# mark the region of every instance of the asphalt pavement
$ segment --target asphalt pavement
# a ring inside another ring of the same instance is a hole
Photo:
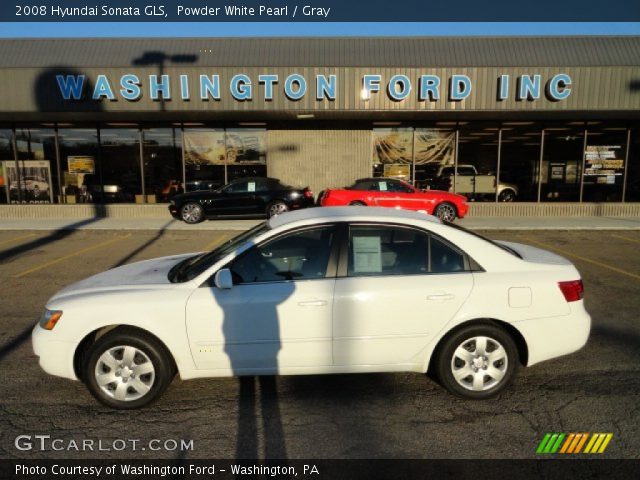
[[[69,450],[69,446],[87,439],[102,444],[101,458],[534,458],[537,445],[546,432],[611,432],[614,436],[604,455],[608,458],[638,458],[640,450],[640,259],[640,231],[631,230],[567,230],[491,230],[486,233],[493,238],[521,241],[553,250],[572,259],[583,275],[586,289],[586,305],[593,318],[593,333],[586,347],[579,352],[521,370],[513,385],[497,398],[486,401],[466,401],[453,397],[424,375],[415,373],[207,379],[183,381],[177,378],[162,398],[150,408],[129,412],[113,411],[97,403],[81,383],[45,375],[32,353],[29,334],[50,295],[73,282],[117,265],[169,254],[207,250],[238,233],[217,222],[205,222],[218,229],[180,228],[81,230],[60,229],[52,230],[6,229],[4,220],[0,232],[0,365],[2,369],[2,393],[0,397],[0,456],[12,458],[96,458],[96,451]],[[16,436],[50,435],[43,452],[35,440],[30,450],[17,449]],[[115,449],[121,439],[138,441],[136,451],[129,442],[124,450]],[[175,450],[168,440],[183,441],[192,448]],[[51,449],[50,439],[60,439],[61,451]]]

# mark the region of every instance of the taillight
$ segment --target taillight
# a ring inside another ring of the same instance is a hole
[[[563,294],[567,302],[578,301],[584,298],[584,288],[582,280],[576,280],[572,281],[566,281],[558,282],[559,287]]]
[[[313,198],[313,194],[311,190],[307,189],[305,189],[304,192],[304,196],[307,198]]]

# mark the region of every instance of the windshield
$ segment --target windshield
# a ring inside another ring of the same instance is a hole
[[[172,283],[179,283],[191,280],[201,274],[218,261],[248,241],[255,237],[260,235],[270,229],[267,222],[262,222],[253,228],[231,239],[209,252],[207,252],[190,257],[178,263],[169,271],[168,278]]]

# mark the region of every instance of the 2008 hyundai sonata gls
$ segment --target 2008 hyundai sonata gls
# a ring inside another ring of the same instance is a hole
[[[64,289],[49,300],[45,312],[33,332],[33,346],[43,369],[51,374],[84,381],[96,399],[114,408],[136,408],[147,404],[163,393],[177,371],[183,379],[237,375],[341,373],[405,371],[432,372],[449,391],[467,398],[486,398],[504,389],[520,365],[530,365],[577,350],[587,342],[591,320],[583,305],[583,288],[578,271],[569,261],[552,253],[522,244],[491,241],[420,213],[368,207],[331,207],[311,209],[279,215],[208,253],[173,256],[126,265],[89,278]]]

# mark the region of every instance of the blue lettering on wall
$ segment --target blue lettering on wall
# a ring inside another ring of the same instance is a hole
[[[199,79],[200,83],[200,100],[208,101],[210,97],[211,98],[216,100],[220,100],[220,86],[219,75],[213,75],[210,77],[206,75],[200,75]]]
[[[499,87],[498,100],[501,101],[508,99],[509,93],[509,87],[510,75],[501,75],[499,78]]]
[[[150,98],[153,100],[158,100],[161,94],[163,99],[167,100],[171,100],[170,84],[169,75],[163,74],[161,77],[160,81],[158,81],[158,75],[149,75],[149,82]]]
[[[380,89],[381,75],[377,74],[367,74],[363,76],[363,84],[362,99],[365,100],[369,99],[372,92],[378,92]]]
[[[541,79],[541,75],[535,74],[532,79],[530,75],[522,75],[519,80],[519,84],[517,100],[536,100],[540,97]]]
[[[230,90],[233,97],[238,100],[242,101],[251,100],[252,98],[252,85],[250,77],[244,74],[237,74],[232,77],[230,84]]]
[[[69,100],[72,98],[75,100],[81,100],[84,86],[85,75],[56,75],[56,79],[62,96],[64,100]]]
[[[440,86],[440,78],[436,75],[422,75],[420,81],[420,85],[419,100],[423,101],[426,100],[435,101],[439,100],[440,96],[439,88]]]
[[[180,85],[181,99],[186,101],[190,100],[188,76],[186,75],[180,75]]]
[[[336,75],[329,75],[329,79],[324,75],[316,75],[316,100],[320,101],[324,99],[325,97],[329,100],[333,101],[336,99],[336,95],[337,79]]]
[[[563,100],[569,97],[571,93],[571,87],[572,81],[570,76],[566,74],[557,74],[548,82],[546,90],[548,96],[550,100],[557,101]]]
[[[391,98],[396,101],[400,101],[405,99],[410,93],[412,88],[410,79],[405,75],[393,75],[389,81],[388,88],[388,92]]]
[[[133,74],[126,74],[121,77],[120,82],[121,87],[120,92],[121,96],[125,99],[130,101],[134,101],[139,99],[141,95],[140,81],[137,75]]]
[[[450,92],[449,96],[450,101],[461,101],[468,97],[471,93],[472,89],[472,85],[471,81],[469,77],[465,75],[452,75],[450,82]]]
[[[279,79],[278,75],[262,74],[264,75],[259,75],[258,79],[260,83],[264,83],[265,86],[264,91],[264,99],[269,101],[273,99],[273,85],[278,82]]]
[[[106,98],[110,100],[115,100],[115,96],[106,75],[98,75],[96,81],[92,97],[92,99],[97,100],[101,100],[102,98]]]
[[[286,78],[284,86],[285,94],[288,98],[295,101],[299,100],[305,96],[306,92],[307,86],[305,78],[299,74],[291,74]],[[297,88],[293,86],[297,84]]]

